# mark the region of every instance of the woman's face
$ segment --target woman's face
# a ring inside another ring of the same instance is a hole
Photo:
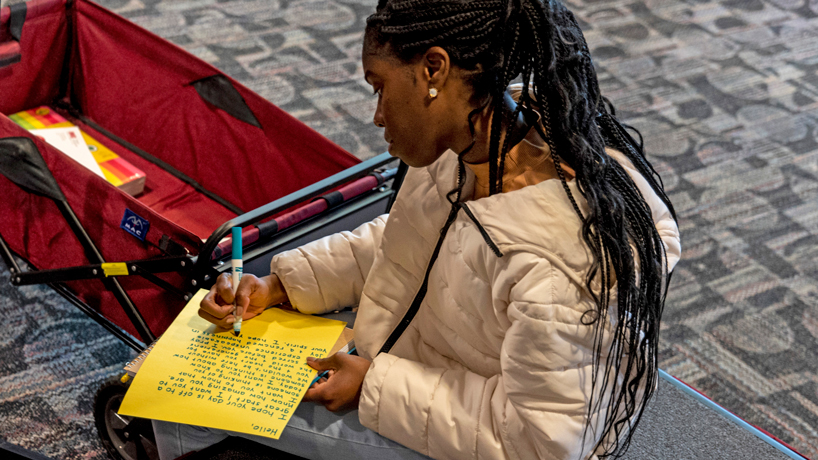
[[[378,97],[378,103],[373,122],[384,129],[384,138],[389,143],[388,152],[413,167],[429,166],[449,148],[456,149],[459,135],[465,126],[465,134],[470,137],[465,115],[457,114],[460,104],[453,98],[461,96],[453,90],[457,87],[452,78],[442,78],[436,62],[427,63],[427,56],[420,57],[415,62],[406,64],[387,54],[383,49],[374,52],[365,48],[362,58],[365,79],[373,88]],[[438,97],[430,98],[429,89],[434,87],[438,92]]]

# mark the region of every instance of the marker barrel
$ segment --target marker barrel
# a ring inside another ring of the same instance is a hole
[[[238,288],[243,272],[242,227],[234,227],[231,229],[232,233],[232,257],[231,255],[233,293],[235,294]],[[236,315],[237,310],[236,300],[234,296],[234,306],[233,313],[235,317],[235,321],[233,324],[233,331],[236,336],[240,335],[242,318],[240,315]]]

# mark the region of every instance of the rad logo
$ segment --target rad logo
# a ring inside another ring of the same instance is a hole
[[[149,222],[145,219],[139,216],[129,209],[126,209],[120,224],[120,227],[142,241],[144,241],[149,228]]]
[[[143,236],[143,221],[137,216],[131,216],[127,218],[126,229],[132,233],[138,236]]]

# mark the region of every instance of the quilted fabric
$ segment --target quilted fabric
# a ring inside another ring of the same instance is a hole
[[[482,237],[476,224],[462,211],[447,234],[429,279],[428,293],[412,323],[388,354],[375,355],[414,299],[449,210],[446,193],[456,186],[456,156],[450,151],[429,168],[410,170],[388,219],[384,216],[351,232],[335,235],[275,257],[271,269],[280,276],[296,308],[315,314],[350,305],[360,305],[354,331],[360,355],[375,360],[364,382],[360,406],[361,423],[385,436],[435,458],[574,458],[590,454],[596,439],[592,435],[583,440],[592,369],[592,327],[582,325],[579,318],[594,305],[583,281],[593,258],[580,238],[581,223],[558,180],[550,180],[515,191],[471,201],[466,204],[504,256],[497,257]],[[666,246],[671,270],[681,253],[678,229],[667,209],[640,176],[634,177],[651,207],[658,230]],[[632,167],[618,152],[610,152],[634,175]],[[465,190],[473,189],[473,175],[468,175]],[[573,181],[569,185],[575,197],[581,197]]]

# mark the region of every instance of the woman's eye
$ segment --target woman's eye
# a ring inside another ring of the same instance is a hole
[[[382,94],[382,88],[377,88],[373,90],[373,95],[376,95],[380,97]]]

